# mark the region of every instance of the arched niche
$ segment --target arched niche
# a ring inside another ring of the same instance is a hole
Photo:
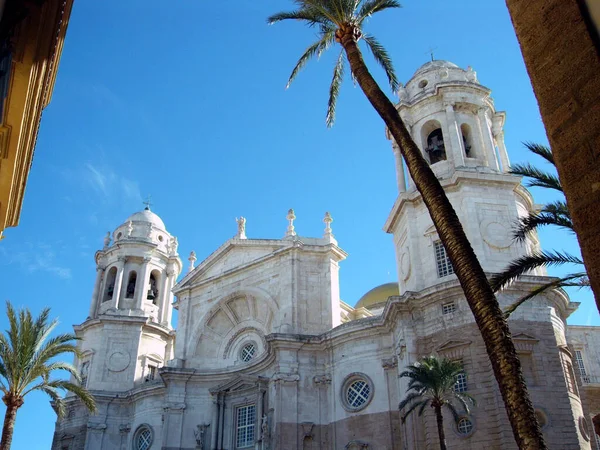
[[[117,272],[117,268],[113,266],[109,270],[107,276],[105,285],[105,289],[102,300],[103,302],[110,301],[115,296],[114,290]]]
[[[137,272],[133,270],[131,270],[128,275],[126,288],[125,293],[125,298],[133,299],[135,295],[135,291],[137,282]]]
[[[246,341],[255,343],[258,353],[263,353],[266,348],[266,343],[264,336],[273,332],[278,327],[278,305],[273,299],[261,290],[249,291],[245,290],[229,294],[223,297],[205,314],[203,319],[197,324],[189,342],[187,350],[191,363],[213,366],[227,366],[235,364],[238,359],[238,352]]]
[[[155,269],[150,273],[148,290],[146,294],[146,300],[150,302],[155,305],[157,304],[159,296],[159,289],[161,278],[161,274],[159,270]]]
[[[463,123],[460,127],[463,143],[465,153],[465,157],[470,158],[475,158],[476,156],[474,151],[473,142],[473,135],[472,130],[470,125]]]
[[[421,127],[421,138],[425,156],[431,165],[447,159],[446,148],[442,127],[439,121],[435,120],[430,120]]]

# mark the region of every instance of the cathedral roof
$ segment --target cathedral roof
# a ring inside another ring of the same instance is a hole
[[[452,68],[457,69],[460,67],[455,64],[451,62],[444,60],[434,60],[428,62],[424,64],[416,71],[414,75],[420,74],[428,71],[437,69],[442,68]]]
[[[125,221],[126,223],[130,221],[135,222],[142,222],[149,223],[156,227],[161,229],[166,230],[165,224],[159,216],[154,213],[148,208],[147,208],[139,212],[137,212],[132,215]]]
[[[355,306],[355,308],[363,307],[368,308],[371,306],[381,303],[385,303],[390,296],[395,296],[399,295],[399,286],[397,282],[393,282],[384,284],[383,284],[372,289],[365,294],[361,298]]]

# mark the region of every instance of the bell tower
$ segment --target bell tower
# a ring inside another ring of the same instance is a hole
[[[112,391],[130,390],[136,384],[151,381],[158,376],[157,369],[172,358],[174,333],[171,323],[173,296],[171,291],[183,266],[177,252],[178,239],[168,233],[162,219],[147,208],[132,215],[111,234],[107,232],[102,250],[97,251],[95,256],[97,273],[87,320],[75,328],[77,335],[83,338],[81,342],[83,357],[78,363],[88,388]]]
[[[444,188],[483,267],[488,272],[500,272],[513,259],[540,246],[535,237],[522,244],[512,241],[512,227],[519,217],[534,209],[533,199],[527,190],[520,185],[520,177],[507,173],[510,164],[504,143],[503,128],[506,114],[495,109],[490,90],[479,83],[471,66],[465,70],[447,61],[434,60],[420,67],[406,85],[399,88],[397,109],[417,145]],[[383,230],[394,234],[400,291],[418,291],[453,278],[454,272],[420,195],[405,166],[398,146],[388,133],[395,157],[399,195]],[[536,275],[544,275],[546,271],[540,270]]]

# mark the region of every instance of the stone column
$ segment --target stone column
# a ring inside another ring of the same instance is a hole
[[[403,159],[399,148],[397,144],[393,141],[392,146],[396,163],[396,170],[398,189],[399,193],[403,193],[406,192],[406,183],[404,170],[403,163]]]
[[[157,299],[157,303],[159,307],[159,312],[157,320],[159,324],[164,324],[165,320],[166,308],[168,300],[168,271],[163,271],[161,275],[161,281],[159,289],[159,298]]]
[[[217,450],[217,444],[218,430],[220,425],[219,420],[220,412],[219,393],[213,395],[217,396],[213,400],[212,413],[211,436],[210,450]]]
[[[147,257],[145,257],[140,276],[135,282],[139,284],[136,286],[135,301],[135,305],[134,309],[138,309],[143,310],[144,301],[147,295],[150,271],[149,263],[151,259]]]
[[[162,316],[161,323],[169,327],[171,326],[172,314],[172,308],[173,298],[172,289],[174,285],[175,281],[175,271],[171,269],[167,271],[167,281],[165,289],[164,304],[162,313],[161,318]]]
[[[255,436],[255,444],[263,439],[262,434],[262,429],[261,424],[262,426],[263,408],[263,401],[264,389],[259,383],[258,388],[258,392],[256,404],[256,412],[255,431],[256,429]]]
[[[115,309],[118,309],[121,295],[122,285],[124,273],[124,266],[126,261],[126,257],[119,257],[116,265],[117,267],[117,272],[114,287],[113,293],[113,297],[112,301]]]
[[[496,143],[498,147],[498,151],[502,167],[502,171],[506,173],[510,167],[510,163],[504,140],[504,135],[503,131],[498,131],[494,136]]]
[[[87,434],[85,444],[85,450],[90,450],[101,449],[103,442],[103,438],[107,425],[103,423],[98,423],[88,422],[87,427]]]
[[[485,107],[480,107],[477,114],[479,123],[479,127],[483,144],[483,148],[485,156],[487,160],[488,166],[493,170],[499,171],[498,161],[497,160],[495,151],[495,147],[492,136],[490,127],[488,123]]]
[[[451,147],[451,155],[447,154],[447,158],[451,157],[455,168],[464,166],[465,162],[464,158],[465,154],[461,131],[459,129],[453,103],[445,103],[447,128]]]
[[[97,266],[97,274],[92,295],[90,308],[89,315],[90,318],[95,318],[98,306],[99,292],[100,287],[104,274],[105,268],[101,266]]]
[[[217,441],[217,450],[223,450],[224,425],[225,405],[225,395],[221,394],[219,397],[219,404],[220,408],[219,415],[219,423]]]

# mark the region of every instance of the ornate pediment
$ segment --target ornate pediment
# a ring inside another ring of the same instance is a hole
[[[437,353],[442,356],[449,359],[462,359],[465,350],[471,343],[471,341],[454,340],[450,339],[440,346],[436,348]]]
[[[357,440],[353,440],[348,443],[344,448],[346,449],[344,450],[368,450],[369,448],[369,444],[365,442]]]
[[[516,350],[522,352],[529,352],[533,351],[534,346],[539,342],[539,339],[527,334],[523,333],[516,333],[512,338],[515,345]]]
[[[239,392],[247,390],[254,390],[260,387],[267,387],[268,379],[258,376],[254,376],[242,374],[243,375],[238,375],[225,382],[210,389],[211,394],[226,393]]]

